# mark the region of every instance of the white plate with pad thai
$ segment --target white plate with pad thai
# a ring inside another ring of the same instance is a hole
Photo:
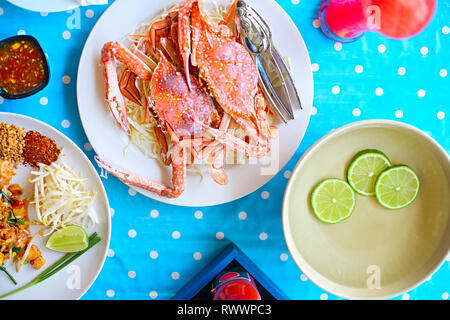
[[[104,263],[109,245],[111,226],[108,200],[99,176],[90,161],[74,143],[58,131],[42,122],[23,115],[8,113],[0,113],[0,299],[33,299],[70,300],[80,298],[90,287],[98,275]]]
[[[79,110],[84,129],[97,155],[96,162],[105,175],[114,176],[146,196],[167,203],[185,206],[209,206],[228,202],[242,197],[258,189],[276,175],[295,153],[305,133],[311,113],[313,96],[313,83],[310,59],[302,38],[294,23],[274,0],[247,1],[264,19],[271,29],[274,43],[288,65],[302,104],[302,109],[294,110],[295,119],[285,123],[279,120],[261,90],[257,68],[252,58],[235,33],[234,18],[236,2],[182,1],[117,0],[107,10],[94,27],[85,45],[78,70],[77,95]]]

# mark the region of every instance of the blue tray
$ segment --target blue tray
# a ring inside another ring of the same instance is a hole
[[[211,283],[219,273],[223,271],[227,266],[234,262],[239,263],[244,269],[248,271],[257,283],[258,289],[262,289],[267,292],[266,294],[261,293],[263,300],[267,297],[267,293],[271,295],[273,299],[280,300],[286,300],[289,298],[234,244],[230,243],[224,250],[207,265],[182,288],[172,299],[175,300],[194,300],[200,291],[201,291]]]

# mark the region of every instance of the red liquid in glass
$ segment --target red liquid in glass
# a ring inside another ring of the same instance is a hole
[[[221,274],[215,281],[215,287],[213,290],[213,300],[261,300],[261,297],[254,281],[250,274],[241,268],[234,268]]]
[[[234,280],[236,281],[231,281],[223,286],[219,288],[214,296],[214,300],[261,300],[259,293],[256,288],[247,281],[243,280]]]

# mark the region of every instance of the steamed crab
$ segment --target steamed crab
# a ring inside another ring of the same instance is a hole
[[[147,39],[130,50],[118,42],[108,42],[103,46],[101,62],[103,66],[106,88],[106,100],[115,119],[122,129],[130,135],[130,129],[124,97],[148,110],[158,123],[154,130],[160,149],[161,161],[172,166],[172,187],[138,176],[99,157],[94,158],[98,165],[127,184],[145,189],[166,197],[177,197],[183,193],[185,186],[186,166],[191,158],[206,160],[212,177],[218,184],[226,184],[228,179],[223,167],[224,157],[226,147],[250,157],[262,157],[270,151],[268,144],[272,135],[267,118],[265,99],[258,86],[258,75],[257,70],[249,54],[236,38],[227,24],[234,14],[236,1],[230,8],[224,19],[218,22],[210,18],[204,11],[202,1],[198,0],[184,0],[177,10],[169,12],[165,17],[152,25]],[[240,126],[255,143],[252,144],[235,136],[231,130],[233,126]],[[136,79],[146,82],[150,88],[150,97],[146,97],[136,85]],[[116,59],[126,66],[118,82],[117,76]],[[172,147],[169,153],[169,143]]]

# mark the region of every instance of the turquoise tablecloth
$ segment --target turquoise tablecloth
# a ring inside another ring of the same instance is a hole
[[[337,299],[316,286],[303,275],[291,258],[284,241],[281,222],[281,205],[285,187],[292,169],[300,157],[313,143],[331,130],[357,120],[380,118],[404,121],[426,131],[446,149],[450,151],[450,138],[448,120],[450,113],[448,65],[450,60],[449,20],[450,10],[448,2],[439,0],[437,13],[431,25],[422,33],[411,40],[399,41],[390,40],[376,34],[369,34],[353,44],[336,43],[322,36],[316,17],[320,0],[278,0],[297,25],[308,47],[314,72],[315,90],[313,114],[305,137],[294,157],[273,180],[259,190],[240,200],[221,206],[195,209],[178,207],[162,204],[132,192],[116,179],[104,180],[111,206],[113,229],[110,249],[104,268],[84,299],[168,299],[232,240],[292,299]],[[91,29],[107,6],[96,6],[60,13],[30,12],[14,6],[4,0],[0,0],[0,39],[19,34],[31,34],[39,40],[48,56],[52,76],[48,87],[36,95],[23,100],[11,101],[0,98],[0,111],[21,113],[44,121],[62,131],[80,146],[92,160],[94,154],[81,125],[76,102],[76,79],[78,63],[84,43]],[[442,266],[427,282],[397,298],[404,299],[448,299],[450,290],[450,256]],[[79,14],[79,26],[73,17]]]

